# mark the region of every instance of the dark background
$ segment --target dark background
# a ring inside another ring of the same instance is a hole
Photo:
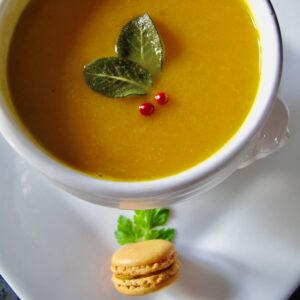
[[[0,300],[20,300],[14,293],[12,290],[0,275]],[[298,287],[298,288],[288,300],[300,300],[300,287]],[[285,300],[284,298],[283,300]]]

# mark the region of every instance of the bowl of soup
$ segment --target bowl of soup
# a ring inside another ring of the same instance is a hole
[[[123,208],[142,208],[167,205],[185,199],[190,198],[215,186],[238,169],[276,150],[284,144],[288,135],[287,127],[288,113],[283,101],[277,96],[282,70],[282,46],[279,26],[272,6],[268,0],[215,0],[181,1],[167,0],[155,3],[149,0],[111,0],[107,1],[91,0],[1,0],[0,13],[0,129],[4,137],[21,156],[64,190],[78,197],[98,204]],[[87,86],[82,73],[83,66],[95,58],[114,55],[113,46],[122,27],[131,19],[145,13],[150,14],[166,47],[164,68],[147,95],[114,100],[94,92]],[[160,107],[150,117],[142,117],[136,109],[141,102],[150,102],[159,90],[167,92],[170,100],[168,104]]]

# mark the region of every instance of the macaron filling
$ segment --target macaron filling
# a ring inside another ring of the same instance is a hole
[[[115,276],[116,278],[124,280],[137,279],[153,276],[166,272],[167,272],[173,268],[174,268],[175,263],[173,263],[173,264],[164,269],[159,270],[154,272],[149,273],[145,275],[129,275],[115,274]]]
[[[137,277],[133,278],[121,278],[114,275],[112,279],[115,284],[117,288],[122,288],[130,290],[135,290],[143,288],[143,289],[147,289],[147,288],[151,289],[155,287],[157,288],[160,286],[165,286],[173,282],[174,279],[178,276],[179,266],[178,260],[172,265],[164,270],[159,271],[154,274],[149,274],[146,276]]]

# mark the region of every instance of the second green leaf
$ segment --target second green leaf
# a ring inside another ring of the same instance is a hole
[[[123,29],[120,35],[116,46],[116,50],[119,57],[126,58],[139,64],[149,71],[154,78],[161,71],[163,63],[165,52],[163,44],[159,34],[153,22],[148,14],[144,14],[144,15],[136,18],[130,21]]]

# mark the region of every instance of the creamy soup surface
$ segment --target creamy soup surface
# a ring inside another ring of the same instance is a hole
[[[260,59],[259,34],[246,3],[241,0],[187,0],[183,1],[165,0],[159,1],[145,0],[31,0],[17,24],[10,48],[8,70],[11,96],[19,116],[37,142],[57,159],[76,169],[101,178],[124,181],[152,180],[175,174],[188,169],[204,161],[228,142],[242,125],[251,109],[258,89],[260,77]],[[143,96],[118,100],[107,98],[91,90],[86,84],[83,77],[83,66],[96,58],[114,56],[114,46],[122,28],[130,19],[148,12],[158,29],[166,47],[164,68],[147,96]],[[154,115],[144,117],[138,111],[138,106],[144,102],[154,103],[153,98],[158,91],[169,94],[170,100],[167,105],[157,106]]]

